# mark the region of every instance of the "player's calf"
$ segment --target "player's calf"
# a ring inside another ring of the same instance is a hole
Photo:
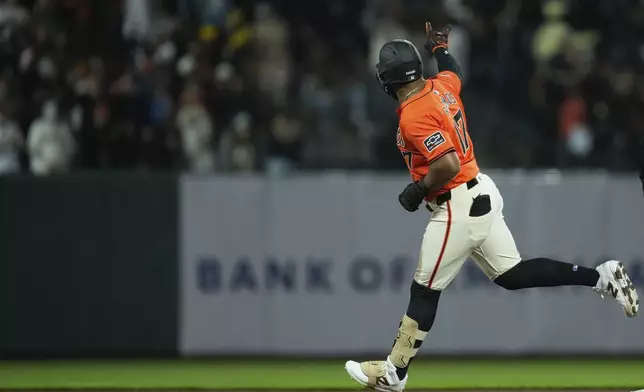
[[[390,357],[392,362],[397,369],[397,373],[400,379],[405,378],[409,366],[418,351],[434,322],[441,292],[430,289],[413,280],[410,290],[410,299],[407,311],[400,324],[398,334],[395,340]]]
[[[622,263],[614,260],[607,261],[594,269],[589,268],[545,258],[537,258],[522,261],[495,279],[495,283],[508,290],[514,290],[537,287],[574,286],[587,286],[603,294],[607,294],[614,298],[622,307],[627,316],[632,317],[637,314],[639,307],[639,297]]]
[[[595,269],[589,268],[545,258],[534,258],[536,259],[523,260],[513,267],[495,279],[494,282],[500,286],[508,290],[515,290],[538,287],[573,286],[581,286],[594,287],[597,283],[599,279],[599,274]]]

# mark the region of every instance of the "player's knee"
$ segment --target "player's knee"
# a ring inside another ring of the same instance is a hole
[[[523,280],[524,279],[519,266],[521,264],[518,264],[512,268],[504,273],[497,277],[494,281],[497,285],[507,290],[518,290],[525,287]]]
[[[501,287],[507,290],[513,291],[514,290],[518,290],[522,287],[520,285],[513,281],[508,279],[502,275],[495,280],[496,284]]]
[[[428,298],[439,298],[441,291],[432,289],[421,283],[420,284],[417,280],[413,280],[410,288],[410,292],[411,296],[418,296]]]
[[[429,331],[433,324],[436,314],[439,300],[441,292],[430,288],[415,281],[413,281],[410,290],[410,300],[406,315],[418,323],[420,331]]]

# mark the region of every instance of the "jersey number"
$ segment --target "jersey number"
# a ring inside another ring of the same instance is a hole
[[[463,119],[463,115],[460,107],[457,113],[453,117],[454,124],[455,128],[457,134],[462,148],[463,154],[465,154],[469,150],[470,146],[469,144],[466,125]]]
[[[413,169],[412,168],[412,153],[407,151],[405,151],[401,153],[409,170]]]

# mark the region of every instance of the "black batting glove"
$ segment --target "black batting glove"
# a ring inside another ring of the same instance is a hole
[[[419,206],[427,195],[428,191],[423,182],[419,181],[408,184],[398,198],[400,203],[407,211],[412,212],[418,210]]]
[[[451,30],[451,25],[447,25],[444,30],[440,31],[433,30],[432,26],[430,22],[426,22],[426,42],[425,47],[428,52],[432,55],[437,49],[442,48],[447,49],[448,45],[448,37]]]

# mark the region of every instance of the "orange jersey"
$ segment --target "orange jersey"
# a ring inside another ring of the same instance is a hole
[[[451,152],[456,152],[460,162],[460,173],[437,193],[427,196],[429,200],[474,178],[479,172],[467,126],[463,104],[460,98],[461,82],[457,75],[449,71],[444,71],[426,81],[425,88],[400,105],[397,111],[400,119],[397,137],[397,144],[414,181],[419,181],[427,175],[430,163]]]

